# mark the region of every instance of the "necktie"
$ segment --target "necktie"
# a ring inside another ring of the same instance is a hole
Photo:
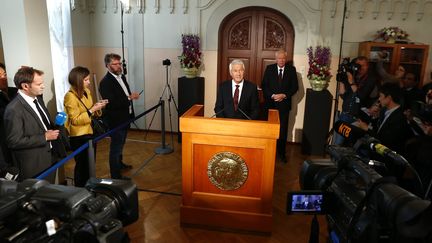
[[[278,80],[280,83],[282,81],[283,73],[282,74],[283,70],[284,69],[279,69]]]
[[[35,103],[37,110],[40,116],[41,117],[43,122],[47,129],[48,131],[51,127],[50,123],[44,113],[40,107],[40,104],[39,106],[38,102],[36,98],[33,102]]]
[[[236,87],[234,94],[233,101],[234,99],[234,110],[237,111],[238,107],[239,90],[239,85],[235,85]]]

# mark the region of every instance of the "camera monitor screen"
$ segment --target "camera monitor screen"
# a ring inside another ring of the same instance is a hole
[[[297,192],[289,192],[288,194],[287,209],[287,213],[302,213],[319,214],[324,213],[324,193],[320,191],[301,191]]]

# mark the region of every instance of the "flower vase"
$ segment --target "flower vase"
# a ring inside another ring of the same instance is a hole
[[[386,42],[388,44],[394,44],[396,40],[394,39],[396,38],[391,37],[390,36]]]
[[[194,67],[192,68],[184,68],[182,69],[187,79],[188,78],[193,78],[197,77],[198,72],[198,68]]]
[[[311,79],[310,81],[309,79],[311,86],[312,90],[317,91],[322,91],[326,89],[327,89],[328,85],[328,80],[316,79]]]

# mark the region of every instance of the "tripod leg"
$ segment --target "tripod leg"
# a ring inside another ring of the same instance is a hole
[[[175,101],[171,88],[169,84],[167,84],[170,96],[171,97],[172,97],[175,108],[178,114],[178,107]]]

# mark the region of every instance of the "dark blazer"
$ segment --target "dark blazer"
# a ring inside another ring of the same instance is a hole
[[[297,75],[295,67],[287,64],[284,68],[283,78],[281,83],[278,82],[278,69],[277,64],[272,64],[267,66],[263,76],[262,87],[265,103],[265,109],[277,109],[281,112],[289,112],[291,108],[291,98],[298,90],[298,82]],[[280,102],[276,102],[271,99],[272,94],[278,94],[283,92],[287,97],[286,99]]]
[[[99,89],[101,95],[103,99],[108,99],[109,103],[107,104],[103,113],[103,118],[108,124],[111,129],[125,122],[134,117],[134,112],[132,103],[124,92],[122,88],[116,79],[111,73],[107,72],[103,79],[101,80]],[[131,93],[129,86],[124,75],[122,75],[122,79],[129,93]],[[132,105],[132,114],[129,113],[129,105]]]
[[[374,135],[382,144],[395,151],[403,154],[405,145],[405,143],[412,135],[407,122],[405,115],[404,116],[401,106],[394,111],[390,115],[384,122],[380,130],[379,127],[379,123],[374,130]]]
[[[20,180],[33,177],[52,165],[52,155],[50,145],[50,143],[45,140],[45,129],[42,123],[36,113],[24,99],[21,95],[18,95],[7,105],[4,116],[4,122],[7,142],[13,156],[14,165],[20,169]],[[49,116],[48,110],[47,110],[41,97],[38,97],[40,105],[47,115]]]
[[[238,106],[240,108],[236,111],[234,110],[234,106],[232,86],[232,80],[228,80],[223,82],[220,86],[217,93],[217,98],[214,110],[217,117],[224,118],[249,119],[240,111],[242,111],[248,116],[252,119],[258,119],[259,113],[259,101],[257,87],[254,83],[244,80],[241,94]]]
[[[12,158],[8,148],[7,147],[5,131],[4,126],[4,122],[3,118],[6,107],[11,100],[15,97],[17,92],[17,88],[12,87],[8,87],[7,94],[2,91],[0,91],[0,167],[2,167],[7,164],[12,164]]]

